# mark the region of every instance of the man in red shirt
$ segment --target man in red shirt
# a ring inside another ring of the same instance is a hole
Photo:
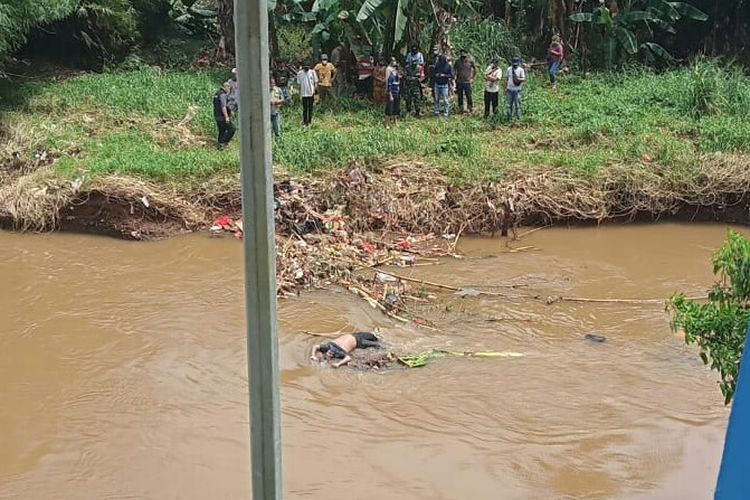
[[[357,86],[357,93],[360,97],[367,98],[371,98],[373,91],[373,81],[374,59],[372,55],[368,54],[358,57],[357,64],[358,75]]]

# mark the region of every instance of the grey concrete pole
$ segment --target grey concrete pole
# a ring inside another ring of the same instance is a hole
[[[252,472],[253,500],[280,500],[282,496],[278,348],[276,316],[275,246],[273,208],[273,180],[270,129],[270,104],[267,0],[235,0],[235,29],[237,66],[241,108],[239,129],[241,153],[240,157],[244,229],[246,310]]]

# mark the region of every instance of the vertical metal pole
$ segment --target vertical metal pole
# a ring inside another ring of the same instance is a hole
[[[240,157],[244,228],[246,309],[252,474],[252,490],[254,500],[280,500],[282,496],[278,350],[276,315],[275,248],[273,210],[273,181],[270,130],[270,104],[267,0],[235,0],[235,29],[237,65],[241,107],[239,129],[241,153]]]
[[[750,326],[749,325],[738,378],[726,435],[723,455],[714,498],[718,500],[726,500],[745,499],[750,497],[750,480],[748,476],[750,468]]]

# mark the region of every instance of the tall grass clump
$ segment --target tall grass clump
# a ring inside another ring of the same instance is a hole
[[[688,111],[696,119],[706,116],[712,116],[722,114],[738,116],[747,116],[750,111],[750,82],[742,69],[733,65],[722,66],[718,60],[699,58],[693,64],[690,69],[690,79],[686,90]]]
[[[497,57],[509,62],[513,56],[520,55],[521,52],[516,42],[517,38],[511,29],[502,21],[486,18],[481,20],[467,19],[459,21],[451,30],[451,41],[454,47],[467,50],[475,59],[480,66],[485,65],[493,58]]]

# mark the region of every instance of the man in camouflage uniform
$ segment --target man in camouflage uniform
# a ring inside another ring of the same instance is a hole
[[[421,110],[423,97],[420,70],[419,65],[414,62],[408,65],[404,79],[404,89],[403,93],[405,101],[407,113],[414,112],[414,117],[419,117]]]

